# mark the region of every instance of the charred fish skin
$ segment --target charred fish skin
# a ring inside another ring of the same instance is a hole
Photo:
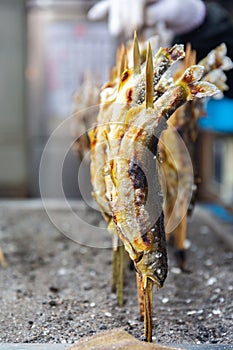
[[[133,238],[131,235],[131,240],[133,252],[137,250],[137,255],[134,259],[135,268],[139,275],[144,289],[146,288],[147,280],[149,278],[156,284],[158,288],[162,287],[167,276],[168,267],[167,260],[166,241],[164,225],[164,217],[162,207],[163,198],[157,170],[158,165],[154,158],[154,154],[146,151],[147,161],[144,161],[143,170],[138,165],[138,161],[129,161],[129,169],[128,167],[129,180],[134,190],[134,209],[135,207],[134,217],[137,227],[138,234],[133,234]],[[127,228],[124,224],[123,226],[126,232]],[[126,239],[130,236],[126,234]]]
[[[148,278],[161,287],[167,275],[167,261],[164,224],[162,209],[162,200],[158,195],[161,191],[159,185],[147,187],[145,177],[136,165],[143,165],[147,169],[152,166],[151,173],[156,174],[158,170],[151,165],[157,163],[149,160],[147,146],[153,142],[155,134],[158,138],[162,130],[166,128],[166,121],[177,108],[185,102],[192,99],[196,96],[211,95],[218,90],[213,86],[205,82],[199,82],[203,73],[203,68],[199,66],[193,66],[186,70],[182,77],[153,103],[154,94],[150,92],[154,90],[153,67],[150,62],[150,70],[149,77],[151,88],[147,88],[146,101],[141,106],[130,106],[126,109],[124,103],[119,109],[122,113],[120,119],[123,123],[118,125],[116,130],[115,125],[110,126],[110,133],[117,144],[120,127],[123,135],[114,149],[109,149],[108,160],[111,160],[111,166],[112,190],[110,203],[113,213],[114,220],[121,238],[142,279],[145,288]],[[159,212],[156,223],[152,222],[151,208]],[[155,180],[149,183],[159,183],[157,174]],[[151,178],[150,171],[147,171],[147,177]]]

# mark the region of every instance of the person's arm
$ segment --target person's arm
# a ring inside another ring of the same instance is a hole
[[[195,28],[201,24],[205,16],[205,5],[202,0],[139,0],[102,0],[92,7],[88,13],[88,18],[92,20],[97,20],[102,19],[108,15],[108,25],[110,33],[115,36],[123,34],[127,38],[132,37],[134,30],[142,30],[148,27],[155,28],[158,23],[163,22],[168,29],[172,30],[175,34],[184,33]]]

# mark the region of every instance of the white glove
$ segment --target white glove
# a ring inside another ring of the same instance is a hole
[[[164,22],[166,25],[166,27],[173,30],[174,34],[183,34],[195,29],[196,28],[201,25],[204,20],[206,13],[206,8],[204,3],[200,0],[160,0],[155,3],[148,6],[145,10],[145,26],[153,26],[160,22]]]
[[[199,26],[203,21],[205,17],[205,4],[200,0],[159,0],[155,1],[149,0],[103,0],[92,7],[88,13],[88,18],[92,20],[99,20],[104,18],[108,13],[109,15],[108,20],[109,30],[112,35],[116,36],[123,34],[127,37],[131,37],[134,31],[142,28],[143,26],[148,27],[154,27],[161,22],[165,23],[168,29],[172,29],[175,34],[182,34],[192,30]]]
[[[103,0],[98,3],[91,8],[88,13],[88,19],[93,20],[99,20],[104,18],[108,13],[108,22],[109,30],[112,35],[117,36],[123,34],[127,37],[131,37],[135,29],[139,29],[143,26],[144,22],[144,7],[147,0]]]

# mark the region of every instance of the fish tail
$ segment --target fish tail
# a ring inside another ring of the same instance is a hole
[[[219,93],[219,90],[215,85],[205,81],[201,81],[201,80],[203,76],[204,70],[203,66],[198,65],[194,65],[185,70],[184,74],[176,81],[176,85],[182,85],[185,89],[187,93],[187,100],[191,100],[195,98],[195,97],[200,98],[212,96],[215,94]]]

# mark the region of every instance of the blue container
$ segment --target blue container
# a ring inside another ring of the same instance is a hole
[[[224,98],[220,100],[210,99],[207,103],[206,110],[207,108],[207,116],[200,119],[199,121],[199,125],[201,129],[211,131],[218,132],[233,133],[233,99],[228,98],[224,97]]]

